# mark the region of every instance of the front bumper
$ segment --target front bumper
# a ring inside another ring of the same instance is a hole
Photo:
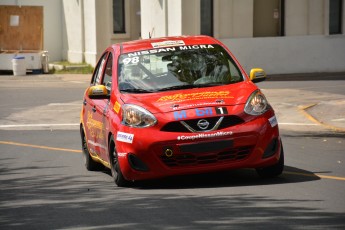
[[[191,133],[163,132],[158,129],[137,129],[123,126],[121,132],[132,134],[133,140],[131,143],[120,141],[115,142],[123,175],[128,180],[140,180],[157,178],[176,175],[201,173],[241,168],[259,168],[269,166],[277,163],[280,156],[281,141],[277,124],[273,126],[269,119],[275,116],[273,111],[268,111],[263,115],[244,123],[228,128],[216,131],[204,133]]]

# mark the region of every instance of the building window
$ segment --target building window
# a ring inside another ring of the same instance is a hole
[[[329,14],[329,34],[341,34],[342,32],[342,28],[341,30],[342,25],[341,20],[342,22],[342,0],[330,0],[330,2],[329,9],[330,7]]]
[[[200,3],[200,26],[201,24],[200,32],[202,35],[206,35],[213,36],[213,0],[201,0]]]
[[[125,0],[113,0],[113,31],[115,34],[118,33],[126,33],[125,22]]]

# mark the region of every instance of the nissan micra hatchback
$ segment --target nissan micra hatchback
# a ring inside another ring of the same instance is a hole
[[[110,169],[115,182],[119,186],[127,186],[133,181],[178,175],[203,173],[241,168],[255,168],[259,175],[266,177],[281,175],[284,165],[284,155],[276,117],[274,112],[264,95],[253,82],[264,79],[266,75],[262,69],[252,69],[249,77],[225,45],[213,38],[205,36],[182,36],[125,42],[108,47],[102,55],[94,71],[90,85],[85,92],[81,113],[80,130],[85,165],[88,170],[95,170],[101,164]]]

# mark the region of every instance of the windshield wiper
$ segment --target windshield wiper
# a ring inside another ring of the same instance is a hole
[[[200,88],[204,87],[208,87],[217,86],[225,85],[225,83],[205,83],[203,84],[195,84],[194,87]]]
[[[195,86],[193,85],[178,85],[174,86],[164,88],[158,89],[156,90],[158,91],[164,91],[175,90],[184,89],[188,89],[195,88]]]
[[[127,89],[120,89],[121,92],[136,93],[153,93],[153,91],[148,91],[150,90],[141,89],[129,88]]]

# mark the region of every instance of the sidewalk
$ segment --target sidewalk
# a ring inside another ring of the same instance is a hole
[[[276,112],[279,124],[281,129],[290,129],[298,131],[308,130],[317,132],[324,130],[334,131],[338,132],[345,133],[345,95],[326,93],[319,93],[311,91],[295,89],[263,89],[263,91],[272,105]],[[91,74],[62,74],[58,75],[52,74],[48,74],[36,75],[31,74],[24,76],[0,75],[0,82],[5,88],[7,84],[13,84],[12,80],[29,82],[26,84],[33,83],[36,85],[40,82],[52,82],[48,85],[59,83],[66,85],[73,83],[83,83],[87,87],[91,78]],[[345,81],[345,73],[334,73],[329,75],[319,74],[317,76],[310,74],[278,75],[270,76],[268,81],[297,81],[294,79],[303,80],[341,80]]]
[[[345,132],[345,99],[340,99],[338,100],[322,101],[316,104],[308,106],[308,107],[303,110],[308,114],[310,119],[315,121],[317,123],[335,131],[341,132]]]

